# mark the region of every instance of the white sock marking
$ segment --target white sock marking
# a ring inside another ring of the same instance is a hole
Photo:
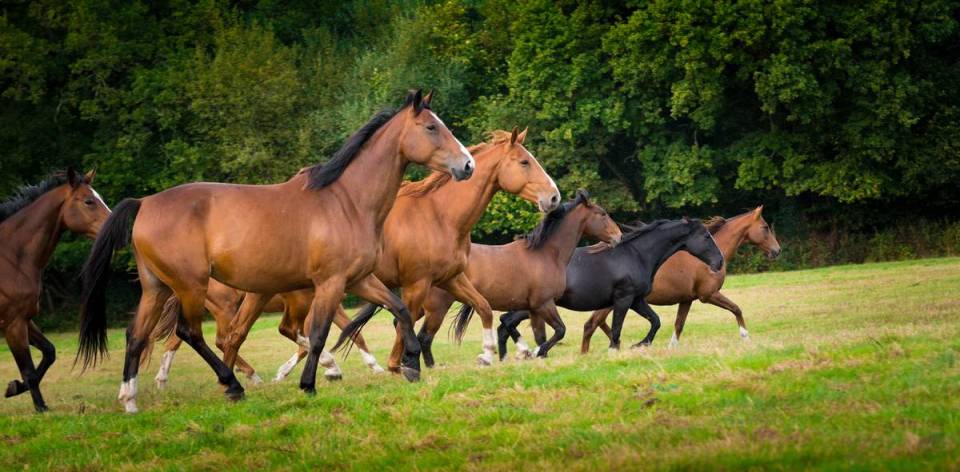
[[[361,349],[360,350],[361,357],[365,365],[366,365],[370,368],[372,372],[377,373],[381,373],[385,371],[378,363],[375,357],[370,353]]]
[[[136,404],[137,388],[137,377],[133,377],[127,381],[122,383],[120,389],[118,396],[118,400],[123,404],[126,413],[137,413],[138,409]]]
[[[674,332],[670,341],[669,346],[670,348],[674,348],[678,347],[679,343],[679,341],[676,332]]]
[[[299,361],[299,353],[295,353],[293,356],[282,365],[279,368],[274,381],[277,382],[284,380],[295,367]]]
[[[750,338],[749,337],[749,334],[746,328],[742,327],[740,327],[739,330],[741,338],[746,339]]]
[[[155,379],[158,389],[164,388],[169,376],[169,374],[176,351],[167,351],[163,354],[160,367],[155,377]]]

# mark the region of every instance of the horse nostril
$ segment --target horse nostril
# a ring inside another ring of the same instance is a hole
[[[560,198],[556,195],[553,195],[550,200],[551,203],[554,204],[558,203],[559,199]]]

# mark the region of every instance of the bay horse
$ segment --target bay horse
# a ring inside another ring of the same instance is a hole
[[[742,244],[747,243],[757,246],[772,260],[779,256],[781,248],[773,230],[762,217],[762,205],[751,211],[729,218],[715,217],[705,222],[706,228],[710,231],[723,254],[725,263],[718,272],[711,272],[707,266],[686,252],[679,252],[667,259],[654,278],[653,289],[646,299],[648,304],[663,306],[679,304],[673,336],[670,343],[671,347],[677,345],[692,303],[696,300],[723,308],[733,313],[738,324],[741,337],[747,340],[749,336],[740,308],[720,292],[725,279],[727,264],[736,254]],[[596,310],[585,324],[581,347],[582,354],[589,351],[590,338],[598,327],[609,336],[609,329],[605,320],[612,308]]]
[[[281,381],[307,353],[306,338],[300,333],[314,294],[310,288],[276,295],[264,307],[264,312],[283,312],[284,316],[279,329],[282,334],[301,346],[298,353],[281,366],[275,381]],[[224,340],[229,331],[231,322],[239,308],[245,293],[211,279],[209,282],[205,304],[216,323],[216,345],[222,350]],[[166,386],[175,354],[183,342],[177,336],[168,336],[160,366],[155,377],[156,386],[161,389]],[[374,373],[385,372],[370,351],[361,335],[356,340],[363,362]],[[244,373],[254,384],[263,382],[251,365],[238,355],[236,363],[237,369]],[[342,330],[351,320],[339,306],[332,321]],[[171,297],[164,309],[163,317],[177,316],[178,306],[172,304],[177,301],[175,297]],[[289,320],[301,320],[295,327]],[[326,366],[325,361],[322,354],[320,364]],[[332,375],[325,374],[329,379]]]
[[[465,182],[452,182],[447,174],[435,173],[420,181],[404,183],[399,192],[396,203],[385,221],[383,253],[374,274],[390,288],[402,287],[402,296],[415,321],[419,318],[419,308],[431,287],[438,286],[453,293],[459,299],[478,306],[487,332],[484,338],[484,353],[479,356],[479,362],[489,364],[493,359],[494,340],[492,311],[464,274],[470,249],[470,233],[497,191],[504,190],[537,205],[543,211],[553,210],[561,203],[557,185],[523,144],[528,131],[515,128],[510,132],[500,130],[491,132],[489,141],[469,148],[476,161],[476,169],[472,178]],[[397,339],[388,363],[388,369],[395,372],[399,370],[402,351],[402,334],[398,328]],[[339,379],[341,374],[333,356],[328,353],[324,356],[327,379]],[[281,331],[303,324],[306,310],[290,310],[299,317],[281,321]],[[377,305],[370,305],[359,312],[358,317],[371,316]],[[288,360],[278,373],[278,377],[285,375],[291,367]],[[249,329],[254,319],[241,321],[242,329]],[[285,336],[292,339],[295,333],[285,332]],[[425,359],[429,367],[432,359]]]
[[[110,210],[91,184],[95,176],[95,170],[79,176],[72,168],[62,173],[58,173],[36,185],[21,188],[12,198],[0,204],[0,321],[0,326],[23,379],[9,382],[5,395],[9,398],[30,391],[36,412],[42,412],[48,409],[38,386],[57,355],[55,347],[41,332],[32,319],[39,314],[39,300],[42,288],[42,273],[64,232],[69,231],[94,239],[110,214]],[[30,344],[40,350],[42,357],[39,366],[35,367],[30,351]]]
[[[626,233],[618,246],[610,248],[598,246],[577,249],[566,269],[566,287],[556,301],[559,306],[578,311],[594,310],[613,305],[615,318],[611,330],[610,350],[620,349],[620,335],[627,310],[632,309],[651,322],[651,328],[646,337],[635,346],[650,345],[659,327],[659,318],[645,300],[652,289],[654,276],[667,259],[679,251],[684,251],[703,262],[715,273],[724,266],[724,257],[710,233],[700,220],[684,218],[680,220],[659,220]],[[524,351],[526,347],[516,328],[520,321],[530,317],[540,344],[544,337],[542,322],[551,323],[541,312],[511,312],[502,316],[498,332],[498,341],[503,357],[506,353],[506,339],[513,336],[522,357],[529,357]]]
[[[228,338],[223,362],[204,341],[201,326],[208,283],[211,278],[248,293],[246,300],[259,296],[258,310],[275,294],[314,286],[315,293],[311,308],[315,321],[309,328],[310,351],[299,387],[310,395],[315,392],[316,369],[336,308],[346,292],[387,306],[410,336],[405,336],[404,374],[409,381],[419,380],[419,348],[406,306],[372,274],[380,252],[383,221],[393,204],[407,165],[413,161],[451,174],[457,179],[469,179],[476,164],[468,151],[430,109],[431,94],[411,91],[401,109],[378,113],[349,138],[327,163],[310,167],[284,183],[272,185],[245,185],[206,183],[184,184],[141,199],[127,199],[118,204],[96,241],[82,273],[81,325],[78,357],[89,367],[106,351],[105,284],[112,253],[132,242],[142,293],[138,310],[128,330],[123,380],[118,397],[127,412],[136,412],[138,360],[161,314],[165,301],[174,293],[181,303],[175,334],[193,347],[215,372],[228,400],[242,399],[244,390],[231,370],[236,356]]]
[[[587,191],[579,190],[574,198],[546,215],[538,226],[522,239],[503,245],[490,245],[472,244],[466,275],[493,310],[509,310],[529,309],[541,313],[557,313],[554,301],[565,290],[566,267],[579,241],[585,236],[615,245],[621,240],[621,230],[601,206],[590,202]],[[423,353],[429,351],[435,333],[455,298],[447,292],[435,287],[430,293],[424,304],[427,319],[420,334],[427,341],[422,343]],[[455,331],[457,339],[461,339],[469,322],[473,306],[464,304],[457,317]],[[556,334],[542,347],[542,356],[564,336],[565,328],[558,315],[550,318]]]

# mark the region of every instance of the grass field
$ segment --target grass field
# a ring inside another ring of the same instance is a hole
[[[111,357],[105,365],[82,375],[71,369],[77,338],[72,332],[52,336],[60,356],[42,386],[52,412],[35,416],[28,395],[0,401],[0,469],[240,469],[373,468],[519,470],[805,468],[848,469],[960,469],[960,258],[837,267],[805,271],[730,277],[724,292],[743,308],[752,339],[742,343],[731,314],[695,303],[679,348],[667,348],[676,308],[658,307],[665,326],[652,348],[609,354],[602,333],[596,334],[591,355],[578,354],[584,313],[564,312],[569,337],[545,360],[504,362],[490,368],[477,368],[472,361],[480,351],[479,321],[475,319],[463,347],[440,338],[434,345],[440,367],[424,372],[422,383],[408,384],[395,375],[370,375],[355,354],[342,362],[343,382],[319,384],[317,397],[306,397],[297,388],[299,368],[282,384],[247,385],[247,399],[234,405],[225,401],[210,369],[185,345],[178,355],[167,390],[158,392],[151,381],[159,364],[159,351],[140,377],[140,415],[126,416],[115,399],[120,381],[123,332],[110,331]],[[241,352],[267,379],[294,350],[293,344],[276,334],[277,316],[262,318]],[[393,330],[383,313],[364,332],[383,364]],[[629,315],[623,343],[635,343],[646,331],[647,323],[635,315]],[[0,355],[0,380],[19,378],[5,344]]]

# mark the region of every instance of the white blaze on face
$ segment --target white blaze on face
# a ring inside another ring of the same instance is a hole
[[[451,133],[451,135],[456,142],[462,155],[465,157],[471,166],[474,170],[476,167],[475,161],[472,155],[466,147]],[[442,120],[435,114],[431,110],[430,112],[432,117],[439,122],[442,126],[446,127]]]
[[[96,200],[100,202],[107,211],[110,212],[110,209],[106,204],[104,200],[100,194],[92,187],[90,187],[90,189]]]

